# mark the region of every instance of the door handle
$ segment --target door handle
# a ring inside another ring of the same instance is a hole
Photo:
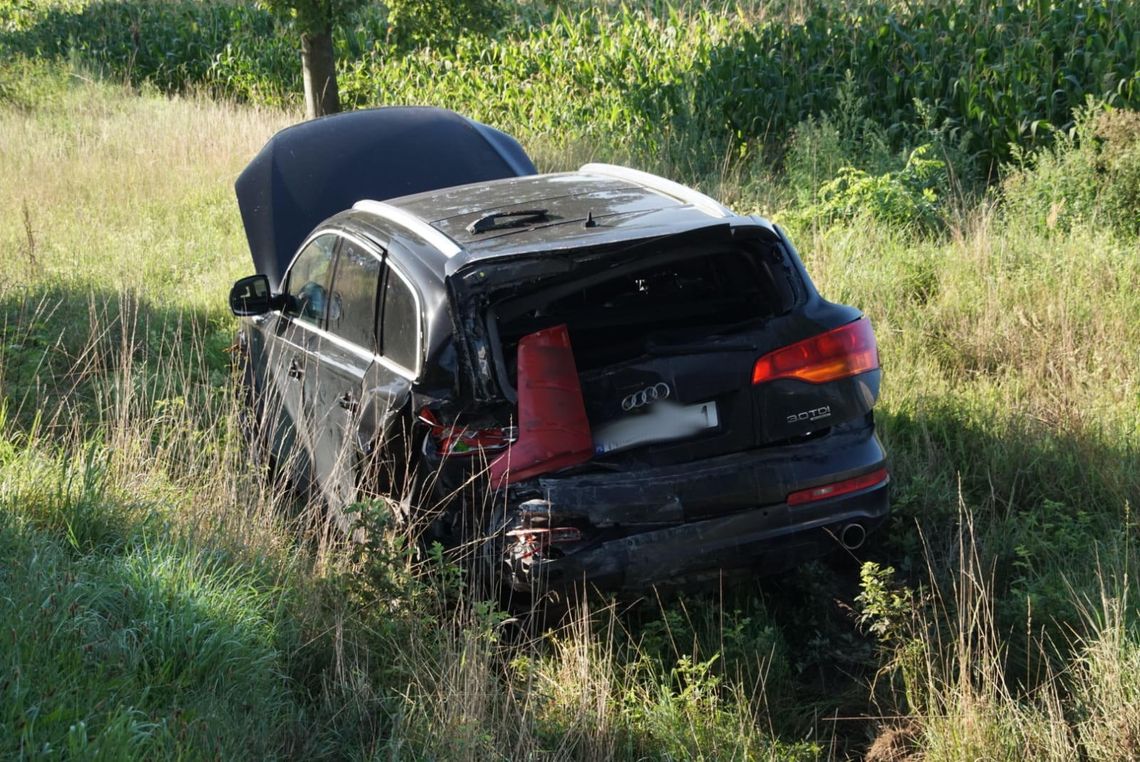
[[[359,403],[352,396],[351,392],[346,392],[337,399],[338,406],[352,413],[355,413],[359,407]]]
[[[289,368],[287,373],[289,378],[294,379],[300,379],[304,376],[304,371],[294,358],[290,360]]]

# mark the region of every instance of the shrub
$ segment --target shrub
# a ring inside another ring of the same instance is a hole
[[[67,77],[59,68],[44,61],[22,56],[16,56],[0,62],[0,105],[8,105],[26,111],[47,106],[59,100],[61,92],[67,87]]]
[[[859,95],[852,72],[848,71],[844,81],[837,91],[837,106],[834,112],[828,112],[819,117],[810,116],[796,125],[784,163],[786,181],[799,205],[807,205],[815,201],[815,194],[822,184],[836,177],[844,167],[854,167],[874,173],[887,171],[895,160],[890,151],[887,135],[880,125],[867,116],[866,99]]]
[[[926,0],[905,4],[872,0],[817,2],[795,14],[777,12],[759,22],[745,13],[733,15],[687,9],[664,14],[595,8],[573,16],[516,11],[516,25],[503,28],[498,0],[417,3],[393,0],[389,18],[373,5],[334,40],[348,106],[422,102],[452,107],[522,135],[559,135],[596,144],[599,134],[651,157],[674,135],[698,135],[715,159],[757,143],[778,150],[795,126],[826,113],[842,113],[844,88],[862,98],[855,119],[872,121],[894,150],[931,141],[933,130],[976,163],[980,176],[1013,156],[1010,145],[1041,147],[1071,123],[1072,110],[1090,95],[1126,108],[1140,107],[1140,75],[1134,51],[1140,27],[1140,5],[1099,0],[1059,0],[1049,3]],[[229,95],[261,100],[300,100],[294,44],[270,14],[244,2],[76,2],[0,6],[0,52],[76,58],[116,79],[152,83],[167,92],[202,84]],[[843,139],[854,140],[847,123],[834,123]]]
[[[929,157],[931,147],[923,145],[913,150],[901,170],[874,175],[850,166],[842,167],[835,178],[819,187],[816,203],[787,215],[794,224],[825,224],[867,216],[886,224],[928,232],[938,229],[943,223],[939,196],[946,184],[945,162]]]
[[[1001,190],[1008,218],[1026,219],[1041,232],[1065,232],[1080,224],[1106,224],[1128,233],[1140,233],[1140,112],[1114,109],[1091,101],[1076,112],[1074,129],[1059,134],[1053,146],[1033,153],[1020,149],[1014,151],[1014,164],[1008,168]]]
[[[1133,234],[1140,233],[1140,111],[1108,109],[1098,115],[1094,125],[1094,134],[1097,139],[1097,167],[1100,171],[1102,192],[1101,201],[1106,214],[1113,223],[1124,230]]]

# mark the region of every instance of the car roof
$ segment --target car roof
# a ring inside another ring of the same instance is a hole
[[[383,217],[429,245],[415,247],[421,259],[445,277],[474,262],[558,250],[590,247],[674,234],[704,227],[731,224],[757,224],[772,231],[771,224],[760,218],[743,218],[695,190],[654,175],[612,165],[588,164],[576,172],[526,176],[462,185],[390,199],[385,202],[363,201],[356,204],[351,218],[367,226],[369,216]],[[483,232],[472,232],[469,225],[493,213],[543,210],[543,216],[528,220],[521,218]]]

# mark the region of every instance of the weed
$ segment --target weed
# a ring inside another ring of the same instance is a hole
[[[850,166],[840,167],[835,177],[823,183],[819,188],[816,202],[786,215],[796,227],[823,226],[865,215],[883,224],[903,228],[910,227],[920,232],[937,231],[942,225],[942,215],[939,203],[939,191],[946,186],[945,163],[930,157],[930,146],[920,146],[911,152],[901,170],[874,176]]]

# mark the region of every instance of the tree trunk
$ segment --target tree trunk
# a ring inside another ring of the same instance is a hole
[[[339,96],[336,78],[334,53],[331,30],[319,32],[307,32],[302,34],[302,59],[306,117],[311,119],[340,111]]]

